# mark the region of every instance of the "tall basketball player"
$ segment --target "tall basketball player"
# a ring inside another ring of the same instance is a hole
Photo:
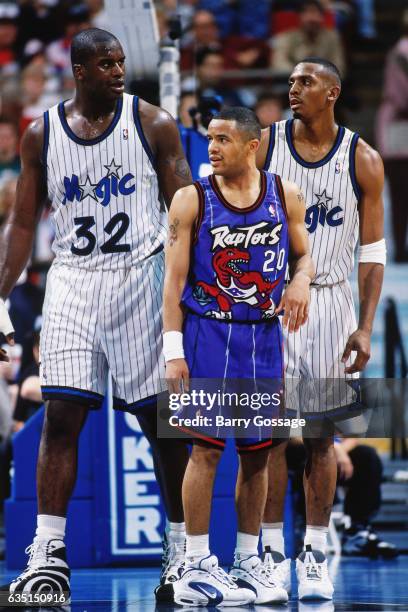
[[[306,197],[306,221],[312,258],[316,267],[316,275],[311,286],[311,301],[308,323],[293,335],[285,335],[285,376],[309,380],[318,379],[345,379],[356,376],[365,366],[370,356],[370,339],[374,317],[382,286],[386,252],[383,236],[383,166],[380,156],[355,133],[335,123],[334,108],[341,91],[340,75],[335,65],[318,58],[307,58],[295,67],[289,79],[289,99],[294,119],[280,122],[263,131],[258,160],[259,166],[297,183]],[[305,539],[305,550],[296,561],[300,598],[332,598],[333,589],[328,575],[325,554],[328,526],[335,490],[337,473],[331,426],[328,431],[318,427],[307,433],[304,441],[308,454],[304,477],[307,525]],[[269,460],[269,488],[262,532],[263,545],[269,552],[266,559],[275,569],[275,579],[290,589],[290,560],[285,560],[282,530],[284,496],[287,482],[285,451],[286,443],[281,443],[272,448]],[[354,264],[354,251],[360,238],[358,279],[360,304],[358,324],[356,321],[349,279]]]
[[[208,130],[209,155],[214,174],[176,192],[170,211],[170,232],[166,255],[166,269],[164,293],[164,350],[167,377],[171,391],[179,392],[182,380],[187,388],[189,379],[218,379],[228,387],[231,378],[256,381],[256,389],[264,378],[281,378],[283,370],[281,326],[277,314],[285,309],[283,323],[291,331],[297,330],[307,319],[310,281],[314,274],[304,222],[305,209],[302,195],[295,185],[267,172],[257,170],[255,157],[260,141],[261,129],[254,113],[246,108],[231,108],[220,112],[210,123]],[[234,565],[229,576],[218,564],[217,558],[209,552],[209,522],[213,486],[217,465],[226,442],[211,430],[195,438],[183,485],[183,501],[186,524],[186,569],[180,580],[174,583],[175,602],[184,605],[242,605],[249,603],[286,602],[288,594],[270,580],[257,553],[259,530],[267,492],[267,461],[272,439],[269,431],[266,438],[236,437],[236,444],[240,460],[241,476],[237,483],[238,534]],[[293,275],[282,302],[281,297],[288,258]]]
[[[12,329],[4,302],[28,260],[38,217],[45,200],[50,199],[55,226],[54,260],[48,276],[41,344],[41,380],[46,409],[37,468],[38,514],[37,529],[26,570],[6,588],[13,592],[47,590],[69,592],[70,572],[66,562],[64,539],[67,505],[76,480],[78,437],[90,410],[101,407],[109,370],[113,376],[114,407],[135,412],[153,448],[156,472],[170,522],[170,548],[167,552],[167,569],[182,562],[184,555],[184,528],[181,498],[181,484],[188,455],[180,441],[156,441],[156,399],[160,377],[164,377],[164,363],[161,356],[161,311],[164,264],[164,243],[167,230],[166,208],[177,189],[190,183],[190,172],[183,153],[175,121],[164,111],[124,92],[125,58],[120,42],[109,32],[90,28],[73,37],[71,53],[76,89],[74,98],[52,108],[29,126],[22,140],[22,172],[19,180],[16,202],[2,240],[0,280],[0,329],[12,344]],[[172,470],[164,470],[171,463]]]

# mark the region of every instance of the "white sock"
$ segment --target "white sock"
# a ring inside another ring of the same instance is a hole
[[[326,554],[328,527],[324,526],[312,526],[306,525],[306,532],[304,542],[304,548],[306,548],[306,545],[310,545],[314,550],[318,550]]]
[[[47,540],[54,539],[59,539],[63,540],[65,536],[66,518],[64,517],[48,515],[43,515],[39,514],[41,515],[37,515],[37,522],[36,537]]]
[[[173,542],[184,544],[185,539],[186,537],[186,533],[185,522],[180,523],[167,521],[167,525],[166,529],[168,541]]]
[[[199,561],[210,554],[209,547],[209,534],[197,535],[190,535],[186,534],[186,557],[188,564],[195,565]]]
[[[283,522],[279,522],[275,523],[262,523],[262,545],[263,549],[270,547],[271,551],[275,551],[280,553],[285,556],[284,540],[283,533]]]
[[[236,547],[234,557],[235,561],[241,560],[249,557],[254,555],[258,556],[258,548],[259,536],[254,535],[241,532],[238,531],[237,536]]]

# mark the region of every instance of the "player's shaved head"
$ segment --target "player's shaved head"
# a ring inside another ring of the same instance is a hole
[[[341,87],[341,76],[339,70],[335,64],[323,58],[312,56],[314,57],[306,57],[296,65],[305,64],[313,64],[317,65],[321,67],[323,72],[327,78],[335,84]]]
[[[110,32],[97,28],[89,28],[80,32],[73,37],[71,45],[71,62],[73,67],[76,64],[85,64],[92,57],[99,52],[101,46],[109,46],[116,45],[121,46],[119,40]]]
[[[235,121],[236,127],[243,135],[245,140],[257,139],[260,140],[261,136],[261,127],[258,119],[255,113],[250,109],[243,107],[232,107],[230,108],[225,108],[218,113],[212,118],[218,120]]]

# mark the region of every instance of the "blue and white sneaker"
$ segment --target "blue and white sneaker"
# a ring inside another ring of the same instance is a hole
[[[300,600],[331,600],[333,596],[334,588],[329,575],[327,560],[324,554],[320,551],[316,550],[312,550],[311,546],[307,545],[305,551],[300,554],[296,561],[296,570],[298,582],[298,595]]]
[[[226,573],[218,564],[218,560],[215,555],[211,555],[200,560],[196,566],[187,566],[180,580],[173,583],[174,593],[174,602],[179,605],[193,607],[200,607],[205,606],[209,607],[222,606],[230,607],[237,606],[242,606],[253,603],[256,597],[255,589],[250,585]]]
[[[230,571],[230,576],[252,586],[256,592],[255,604],[278,603],[286,603],[288,600],[288,594],[284,588],[276,584],[272,579],[269,567],[264,565],[260,558],[254,555],[244,559],[235,561]]]

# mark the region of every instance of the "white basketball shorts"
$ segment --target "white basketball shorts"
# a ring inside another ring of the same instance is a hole
[[[81,269],[54,262],[48,274],[40,346],[40,376],[44,400],[65,399],[87,404],[94,409],[100,407],[106,390],[109,372],[112,376],[114,403],[115,408],[130,409],[143,398],[148,398],[163,390],[164,370],[164,360],[162,356],[162,298],[164,267],[164,251],[147,259],[141,266],[115,271]]]

